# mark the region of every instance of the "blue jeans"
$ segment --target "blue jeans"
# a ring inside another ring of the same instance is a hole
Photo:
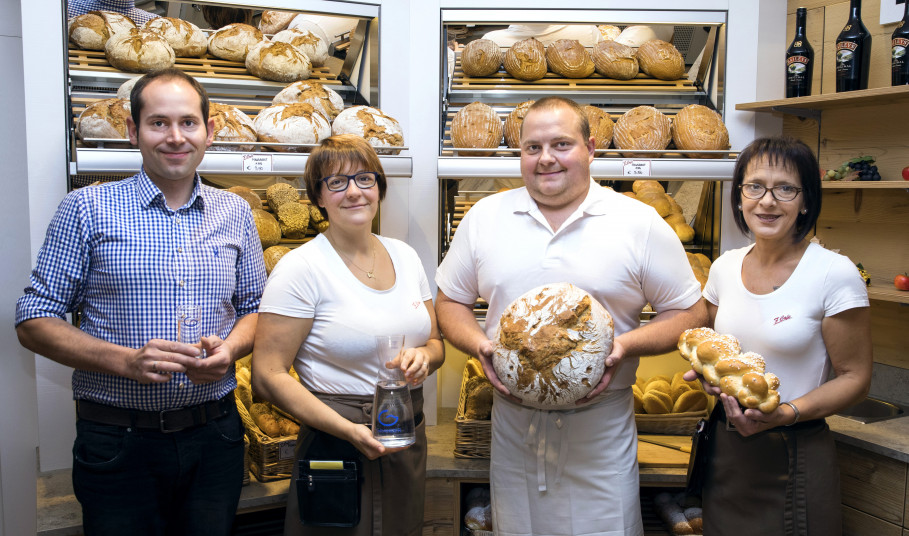
[[[73,449],[74,461],[72,475],[75,494],[82,506],[85,536],[100,535],[132,536],[149,535],[229,535],[239,499],[242,484],[244,428],[235,406],[231,405],[232,413],[194,428],[172,433],[102,424],[82,419],[77,420],[77,436]]]

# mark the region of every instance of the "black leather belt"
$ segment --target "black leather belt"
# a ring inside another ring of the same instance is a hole
[[[159,411],[144,411],[121,408],[84,400],[77,400],[77,414],[79,418],[103,424],[156,430],[166,433],[175,432],[204,424],[209,421],[225,416],[229,413],[231,405],[235,405],[233,392],[218,400],[206,402],[198,405]]]

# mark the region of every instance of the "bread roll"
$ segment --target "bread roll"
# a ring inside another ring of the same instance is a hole
[[[655,510],[659,516],[670,529],[672,535],[677,536],[684,536],[696,534],[691,526],[678,502],[672,498],[668,492],[661,492],[654,497]]]
[[[198,26],[182,19],[167,17],[156,17],[146,22],[143,28],[157,32],[162,35],[174,51],[176,57],[201,57],[206,54],[208,47],[208,39]]]
[[[670,43],[657,39],[652,39],[642,44],[638,49],[636,55],[641,71],[655,78],[669,81],[681,79],[685,74],[685,66],[684,59],[677,49]]]
[[[535,101],[531,100],[521,103],[512,110],[504,121],[504,133],[506,145],[511,148],[516,148],[520,147],[520,129],[524,118],[529,108]]]
[[[633,385],[632,387],[634,402],[634,413],[640,414],[645,413],[643,402],[643,393],[637,385]]]
[[[705,106],[692,104],[682,108],[674,118],[672,122],[671,134],[677,150],[727,150],[730,146],[728,132],[720,115],[713,110]],[[685,153],[685,156],[693,158],[720,158],[720,155]]]
[[[276,245],[268,248],[263,252],[264,261],[267,275],[271,273],[271,272],[278,263],[282,257],[292,250],[286,246]]]
[[[261,209],[253,209],[253,215],[254,221],[263,250],[276,245],[282,240],[280,225],[272,214]]]
[[[656,379],[652,378],[644,387],[643,392],[645,394],[651,391],[658,391],[665,394],[670,395],[671,389],[669,381],[663,379],[657,378]]]
[[[81,49],[90,50],[105,50],[106,43],[110,37],[118,33],[126,33],[131,29],[136,28],[136,24],[126,15],[109,11],[92,11],[73,17],[68,20],[68,39]]]
[[[244,62],[250,49],[265,39],[262,33],[255,27],[242,23],[233,23],[223,27],[211,34],[208,44],[209,53],[216,57],[231,61]]]
[[[605,359],[613,346],[613,321],[608,312],[587,292],[568,283],[556,283],[535,288],[521,295],[506,308],[500,319],[495,338],[493,365],[499,378],[509,391],[529,406],[544,409],[573,408],[576,402],[589,393],[599,382],[605,369]]]
[[[533,38],[529,38],[515,43],[506,51],[503,63],[506,70],[510,76],[523,81],[533,81],[541,79],[546,75],[548,69],[546,57],[545,48],[541,42]]]
[[[665,193],[665,189],[659,181],[653,180],[635,180],[632,184],[632,188],[635,193],[641,193],[647,191],[656,191],[660,193]]]
[[[258,141],[253,120],[238,108],[229,105],[211,102],[209,110],[209,118],[214,121],[214,141],[221,142],[245,142],[249,143]],[[236,151],[249,152],[254,150],[255,145],[218,145],[214,144],[208,149],[214,151]],[[261,202],[260,206],[252,208],[261,208]]]
[[[466,527],[472,531],[488,531],[492,529],[491,506],[488,505],[484,506],[477,506],[469,509],[465,514],[464,523]]]
[[[461,66],[465,75],[475,77],[484,77],[489,76],[497,72],[502,64],[504,56],[500,48],[495,42],[485,39],[478,39],[467,43],[461,53]]]
[[[264,80],[268,80],[280,82],[291,82],[299,80],[304,80],[310,77],[312,65],[308,57],[293,46],[282,42],[272,42],[264,41],[250,48],[245,60],[246,69],[253,75]]]
[[[614,125],[610,114],[601,109],[594,106],[586,105],[584,108],[589,122],[591,135],[596,139],[596,149],[606,149],[611,145],[614,129]]]
[[[254,121],[255,130],[259,141],[298,144],[317,144],[323,139],[331,135],[331,127],[328,121],[308,103],[296,103],[292,104],[276,104],[263,109],[259,112]],[[275,146],[269,146],[276,151],[285,152],[310,152],[310,147]]]
[[[654,208],[661,217],[667,217],[671,212],[671,207],[666,198],[667,198],[666,194],[653,191],[643,191],[643,192],[636,194],[638,200]]]
[[[626,80],[631,79],[638,75],[639,67],[633,48],[614,41],[600,41],[592,49],[591,56],[596,72],[607,78]]]
[[[670,119],[652,106],[638,106],[628,111],[617,120],[614,131],[613,142],[616,148],[626,150],[665,150],[670,140]],[[661,155],[650,153],[635,153],[631,151],[625,151],[624,156],[655,158]]]
[[[278,206],[276,212],[276,216],[281,228],[282,236],[292,239],[302,239],[304,236],[309,224],[310,212],[308,207],[300,203],[285,203]]]
[[[673,402],[670,395],[661,391],[655,389],[650,391],[645,392],[642,398],[644,410],[649,414],[666,414],[672,412]]]
[[[332,123],[332,134],[352,134],[362,137],[376,149],[378,155],[388,154],[392,155],[400,153],[400,149],[391,149],[395,147],[403,147],[405,142],[402,128],[398,121],[377,108],[359,105],[345,109],[338,114]]]
[[[76,133],[82,141],[88,138],[127,139],[127,120],[130,116],[130,104],[128,100],[113,98],[97,101],[87,106],[80,114],[76,128]],[[86,145],[94,146],[92,142],[86,142]]]
[[[708,406],[707,401],[707,396],[704,391],[696,390],[689,390],[681,393],[672,405],[672,413],[681,413],[706,411]]]
[[[299,204],[300,196],[300,192],[292,186],[286,183],[279,182],[269,186],[266,190],[266,200],[269,207],[272,211],[276,213],[279,207],[285,204]]]
[[[272,42],[282,42],[292,46],[309,58],[313,66],[323,66],[328,57],[328,43],[317,34],[311,31],[299,28],[285,29],[274,35]]]
[[[577,40],[565,39],[559,39],[550,44],[546,49],[546,60],[550,70],[557,74],[567,78],[585,78],[593,74],[595,67],[589,53]]]
[[[606,24],[601,24],[597,26],[597,28],[601,35],[604,41],[608,41],[616,39],[621,33],[621,29],[615,26]]]
[[[227,189],[227,191],[239,196],[249,204],[251,209],[262,209],[263,207],[261,198],[249,188],[244,186],[234,186]]]
[[[170,67],[175,64],[175,53],[164,37],[152,30],[134,28],[127,32],[119,33],[112,36],[105,45],[105,55],[109,63],[114,67],[123,71],[145,73]]]
[[[297,13],[271,10],[266,10],[262,12],[258,26],[258,29],[264,34],[275,34],[287,28],[290,23],[297,15]]]
[[[503,136],[503,123],[493,108],[486,104],[478,102],[472,102],[458,111],[452,120],[450,134],[453,147],[458,148],[498,148]],[[478,156],[489,156],[494,155],[496,151],[457,151],[456,155],[469,157]]]

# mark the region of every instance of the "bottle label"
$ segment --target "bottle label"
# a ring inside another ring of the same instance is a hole
[[[853,78],[858,78],[859,74],[859,62],[856,61],[856,53],[859,43],[848,41],[838,41],[836,44],[836,69],[838,77]]]

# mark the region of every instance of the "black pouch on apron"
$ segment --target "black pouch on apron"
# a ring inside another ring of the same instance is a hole
[[[708,444],[710,439],[709,424],[707,420],[702,419],[697,422],[692,438],[692,446],[687,470],[686,487],[686,494],[693,496],[701,496],[706,469]]]
[[[313,430],[315,435],[304,456],[298,462],[299,475],[295,483],[296,487],[300,521],[304,525],[314,526],[353,527],[359,524],[362,476],[362,468],[355,448],[348,443],[328,434]]]

